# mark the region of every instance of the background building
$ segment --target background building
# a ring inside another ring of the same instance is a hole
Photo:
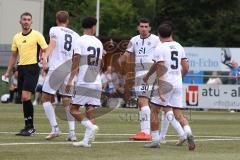
[[[32,28],[37,30],[41,32],[43,32],[44,7],[44,0],[0,0],[0,22],[1,20],[0,27],[0,67],[4,67],[7,66],[8,60],[9,55],[10,57],[10,48],[12,41],[13,36],[18,32],[21,31],[21,26],[19,23],[20,16],[22,13],[27,11],[31,13],[33,17],[33,21]]]

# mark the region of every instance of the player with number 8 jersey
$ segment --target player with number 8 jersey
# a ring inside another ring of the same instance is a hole
[[[75,42],[80,36],[75,32],[67,27],[69,22],[69,16],[68,12],[64,11],[59,11],[56,15],[56,20],[57,26],[51,28],[49,34],[50,38],[50,42],[47,51],[43,55],[42,62],[43,60],[43,68],[46,69],[48,68],[48,72],[45,79],[43,86],[43,91],[42,98],[44,110],[52,128],[51,133],[46,137],[47,141],[60,135],[60,130],[57,123],[56,118],[55,112],[51,102],[55,95],[58,90],[62,98],[64,108],[65,106],[67,120],[69,125],[69,134],[67,140],[73,141],[76,140],[74,119],[70,113],[70,109],[69,107],[70,103],[71,93],[65,93],[65,89],[68,78],[67,74],[70,74],[71,68],[71,61],[73,54],[74,46]],[[46,63],[48,60],[48,64]]]

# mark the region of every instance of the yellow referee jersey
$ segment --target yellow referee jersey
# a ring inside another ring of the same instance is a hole
[[[17,65],[24,65],[35,64],[37,63],[38,55],[38,44],[41,48],[42,49],[46,49],[48,46],[43,36],[40,32],[33,30],[31,30],[28,34],[24,35],[23,36],[22,32],[16,34],[13,39],[11,50],[14,52],[18,52],[19,56],[19,64]]]

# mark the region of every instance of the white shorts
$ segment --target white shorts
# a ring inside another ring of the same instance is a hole
[[[100,84],[80,84],[75,86],[74,95],[72,98],[72,102],[70,103],[77,105],[88,105],[101,106],[101,101],[102,85]]]
[[[167,106],[175,108],[183,108],[183,104],[182,99],[183,97],[182,88],[173,88],[170,92],[163,95],[162,95],[165,101],[164,103],[160,98],[158,98],[160,97],[155,95],[157,94],[154,94],[155,96],[151,98],[150,102],[154,104],[160,105],[163,106]],[[157,92],[157,90],[154,90],[154,92]]]
[[[61,95],[70,96],[72,96],[73,92],[67,93],[65,92],[65,88],[69,78],[70,74],[66,77],[63,76],[61,72],[57,73],[56,71],[50,70],[49,70],[46,76],[43,84],[42,91],[53,95],[56,94],[56,93],[58,90]],[[74,82],[73,83],[74,85]]]
[[[141,97],[141,96],[145,97],[150,98],[152,93],[154,80],[155,80],[154,77],[155,76],[151,76],[146,84],[143,80],[143,78],[147,72],[140,71],[136,73],[135,81],[135,85],[134,87],[136,94],[137,97]]]

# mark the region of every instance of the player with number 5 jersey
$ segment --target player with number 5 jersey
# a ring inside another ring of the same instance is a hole
[[[69,93],[65,93],[65,88],[68,78],[66,74],[66,77],[60,77],[65,73],[69,74],[71,70],[71,65],[65,65],[69,62],[71,62],[75,42],[79,36],[77,33],[67,27],[69,22],[69,15],[67,11],[60,11],[56,13],[56,20],[57,26],[51,28],[49,34],[50,38],[50,42],[47,51],[43,54],[42,61],[44,69],[49,69],[43,85],[43,91],[42,98],[44,110],[52,128],[51,133],[45,139],[50,140],[60,135],[60,130],[57,123],[56,118],[55,112],[51,102],[55,95],[57,91],[61,94],[64,108],[65,106],[67,120],[69,125],[69,132],[67,140],[72,141],[76,141],[75,129],[75,125],[74,118],[70,113],[70,107],[69,109],[71,94]]]

